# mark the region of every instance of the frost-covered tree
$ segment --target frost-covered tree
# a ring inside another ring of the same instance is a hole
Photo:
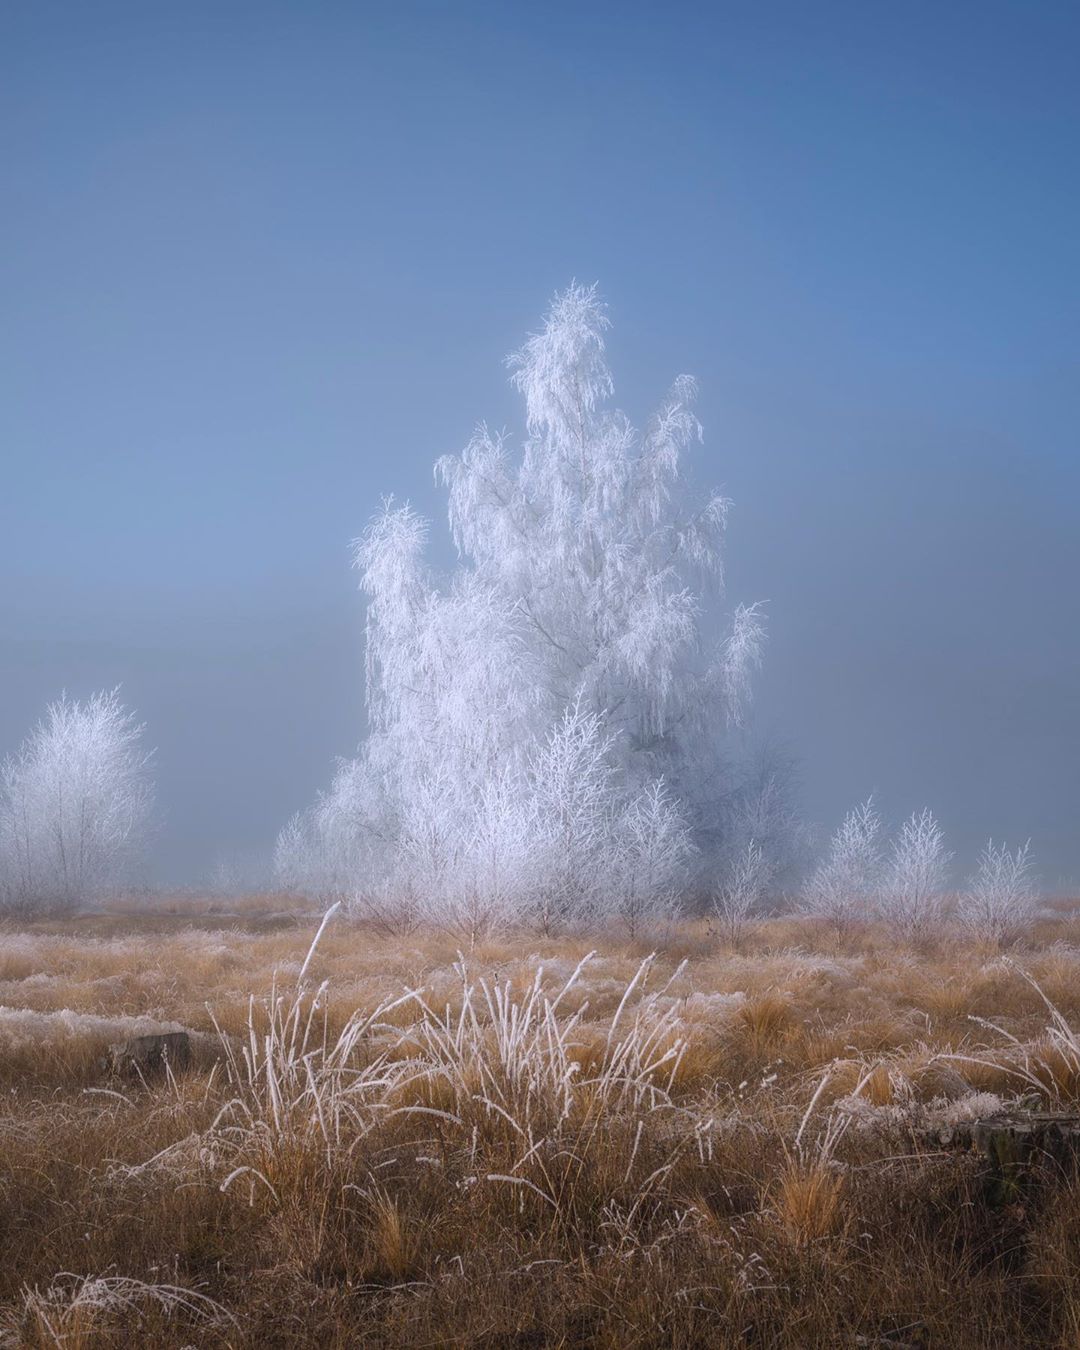
[[[798,770],[794,757],[779,746],[766,744],[737,765],[710,845],[720,871],[753,842],[758,845],[769,868],[770,886],[779,893],[797,888],[812,855],[812,840],[797,808]]]
[[[758,911],[770,880],[770,865],[760,845],[755,841],[750,841],[742,850],[728,861],[721,874],[721,879],[712,896],[712,909],[724,937],[734,946],[738,946],[750,920]]]
[[[632,939],[676,917],[695,850],[691,834],[661,779],[643,788],[629,803],[616,827],[610,877],[610,911]]]
[[[470,943],[512,923],[519,915],[524,902],[535,888],[537,835],[534,802],[522,790],[513,773],[506,770],[485,782],[479,789],[471,818],[471,833],[464,838],[459,865],[443,887],[441,916],[451,929],[462,934]]]
[[[331,789],[283,838],[278,853],[285,873],[305,870],[302,859],[324,854],[333,864],[315,870],[346,893],[363,894],[375,878],[417,885],[429,903],[443,905],[444,883],[456,886],[473,840],[483,836],[492,857],[488,785],[499,780],[518,800],[518,809],[499,814],[513,836],[527,819],[536,839],[528,871],[515,869],[515,907],[546,926],[596,917],[611,902],[602,882],[626,806],[663,779],[666,797],[700,841],[721,820],[731,787],[724,749],[726,729],[740,718],[764,641],[762,617],[755,606],[736,608],[725,633],[714,612],[723,588],[722,545],[729,503],[719,493],[696,498],[687,486],[684,460],[701,431],[693,413],[694,381],[680,377],[642,432],[608,404],[613,388],[603,351],[608,319],[594,288],[574,285],[555,299],[543,328],[510,360],[513,382],[524,397],[527,433],[521,453],[514,456],[506,439],[481,426],[461,454],[440,459],[435,472],[448,491],[449,524],[461,560],[452,575],[440,581],[423,561],[428,527],[409,507],[387,502],[356,544],[355,561],[367,599],[366,678],[369,735],[355,763],[341,768]]]
[[[930,809],[923,809],[906,820],[893,843],[880,897],[880,904],[885,918],[894,928],[908,938],[921,938],[941,918],[947,869],[952,854],[945,849],[943,832]]]
[[[612,736],[605,735],[600,715],[584,711],[580,699],[568,708],[530,760],[523,796],[531,803],[535,845],[531,883],[523,899],[544,934],[568,923],[586,927],[604,918],[610,891],[609,856],[614,841],[619,792],[612,756]]]
[[[882,858],[880,840],[882,822],[871,797],[846,815],[841,825],[831,838],[826,855],[811,874],[800,897],[799,908],[803,912],[828,921],[840,936],[859,920],[870,917],[876,909],[882,878]]]
[[[958,900],[957,917],[966,928],[980,938],[1003,944],[1016,939],[1031,918],[1036,898],[1036,885],[1029,842],[1011,852],[1004,844],[995,845],[992,838],[981,853],[976,871]]]
[[[275,845],[273,871],[278,884],[286,889],[310,893],[326,901],[337,899],[351,892],[361,876],[372,884],[373,834],[363,828],[366,820],[364,788],[366,784],[357,761],[341,761],[329,789],[319,794],[312,807],[294,815],[280,832]]]
[[[63,697],[49,706],[45,716],[15,755],[8,758],[0,770],[0,895],[7,907],[30,910],[70,908],[120,881],[144,841],[154,797],[149,776],[150,755],[142,749],[143,728],[120,702],[118,690],[98,693],[83,703]]]

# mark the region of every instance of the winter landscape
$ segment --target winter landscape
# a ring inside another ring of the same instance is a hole
[[[632,119],[638,85],[654,89],[656,114],[712,141],[726,127],[712,87],[686,86],[656,15],[600,7],[578,23],[614,41],[582,97],[561,27],[417,5],[416,27],[337,6],[268,6],[264,25],[194,7],[167,59],[161,17],[82,15],[69,50],[54,51],[34,16],[9,21],[17,113],[30,144],[16,175],[37,209],[11,225],[16,256],[31,259],[16,350],[73,393],[53,401],[35,373],[13,395],[13,435],[23,439],[3,535],[0,747],[0,1347],[1080,1347],[1080,897],[1072,740],[1079,652],[1061,604],[1075,598],[1075,460],[1060,453],[1060,371],[1076,359],[1051,320],[1024,315],[1020,294],[1065,284],[1030,248],[1008,303],[1030,328],[1031,367],[984,312],[970,348],[914,357],[929,319],[980,303],[960,283],[910,299],[902,256],[875,256],[867,274],[836,218],[813,245],[870,333],[866,276],[887,275],[890,304],[920,312],[858,342],[829,336],[831,299],[809,305],[835,369],[868,382],[867,405],[793,395],[792,422],[769,362],[788,360],[767,266],[748,244],[748,293],[760,296],[767,341],[749,318],[726,347],[724,400],[757,408],[762,444],[858,426],[857,454],[821,454],[809,471],[774,451],[764,477],[703,426],[708,384],[655,368],[687,350],[711,371],[711,327],[695,321],[677,343],[671,310],[695,315],[727,282],[713,268],[713,236],[690,234],[705,280],[650,248],[622,253],[590,209],[561,218],[575,186],[608,172],[590,152],[564,163],[564,140],[617,109],[612,147],[662,188],[697,183],[694,200],[712,223],[727,218],[696,169]],[[502,208],[463,137],[444,161],[464,170],[478,198],[441,174],[436,114],[393,102],[394,118],[364,122],[340,43],[378,84],[387,61],[500,163],[508,150],[464,85],[474,47],[517,55],[565,88],[559,136],[539,117],[517,129],[539,158],[511,198],[556,181],[545,225],[479,233],[476,222]],[[727,173],[759,133],[779,164],[797,136],[787,112],[815,118],[828,100],[791,91],[788,75],[821,67],[870,119],[895,115],[792,15],[796,57],[779,56],[772,27],[733,15],[683,15],[706,49],[745,51],[754,80],[725,66],[739,108],[757,108],[755,79],[786,109],[782,133],[741,130],[721,155]],[[1029,419],[1023,455],[999,452],[988,431],[950,498],[950,450],[873,404],[880,372],[929,426],[1002,387],[1002,440]],[[942,72],[836,10],[825,27],[851,40],[914,100],[899,119],[916,164],[935,134],[911,110]],[[775,513],[750,502],[758,550],[797,577],[776,594],[742,564],[729,473],[761,486],[788,464]],[[346,586],[347,636],[335,645],[312,575],[292,577],[316,522],[354,521],[325,555]],[[1052,104],[1051,29],[1030,33],[1014,14],[983,43]],[[492,277],[611,255],[630,298],[569,269],[508,306]],[[347,433],[362,476],[348,479],[341,461],[308,459],[298,437],[324,397],[334,411],[315,423],[332,439],[346,408],[372,421]],[[117,292],[41,290],[77,239],[109,272]],[[121,92],[79,132],[65,80],[111,70]],[[100,176],[143,223],[116,252],[93,215]],[[419,192],[434,220],[340,185],[342,161],[370,155],[357,180]],[[42,165],[84,196],[85,215],[52,218],[39,256],[29,222],[58,202]],[[319,260],[347,256],[335,209],[365,233],[355,277]],[[364,279],[347,323],[316,338],[337,297]],[[998,91],[972,86],[979,127],[997,127]],[[814,238],[814,224],[784,219],[786,259]],[[293,121],[277,117],[283,74],[305,91]],[[941,219],[918,216],[928,252],[943,248]],[[791,204],[819,202],[797,173],[783,182]],[[1042,163],[1009,143],[1008,179]],[[838,123],[847,153],[863,149],[846,104]],[[426,166],[419,189],[382,140]],[[837,211],[847,191],[814,150]],[[1011,259],[1011,222],[983,246]],[[956,132],[948,100],[931,106],[933,125]],[[302,284],[260,308],[292,266]],[[210,412],[192,412],[188,380],[205,386]],[[125,53],[152,54],[153,89]],[[291,193],[308,172],[330,195]],[[271,220],[272,266],[253,222]],[[274,369],[300,410],[275,402]],[[955,225],[955,247],[967,257],[970,234]]]
[[[721,592],[725,499],[686,499],[681,462],[698,435],[690,380],[678,380],[643,433],[610,409],[604,308],[594,288],[574,286],[557,297],[539,331],[511,361],[529,429],[522,457],[482,428],[460,456],[438,462],[462,564],[441,584],[424,569],[425,521],[389,500],[354,547],[365,595],[368,738],[313,806],[287,823],[276,842],[273,894],[204,900],[122,895],[123,877],[152,811],[152,758],[116,691],[56,703],[4,768],[0,820],[5,915],[0,1026],[9,1282],[18,1282],[1,1327],[10,1344],[129,1344],[133,1326],[159,1343],[224,1344],[832,1344],[1019,1343],[1036,1328],[1049,1339],[1080,1336],[1080,1191],[1056,1174],[1071,1158],[1022,1150],[1014,1131],[1060,1111],[1080,1131],[1080,903],[1038,904],[1029,845],[986,844],[963,890],[946,893],[949,851],[931,810],[919,810],[890,834],[872,798],[854,807],[813,859],[781,764],[724,774],[765,638],[758,607],[740,604],[711,653],[700,635],[706,595]]]

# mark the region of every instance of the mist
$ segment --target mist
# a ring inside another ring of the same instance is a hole
[[[277,832],[363,739],[363,606],[348,548],[389,492],[431,518],[434,561],[454,564],[431,462],[466,445],[478,419],[517,430],[521,415],[500,363],[569,280],[599,281],[615,322],[610,348],[618,404],[640,421],[668,380],[685,371],[699,378],[704,441],[689,458],[693,479],[734,499],[725,554],[729,595],[768,602],[769,640],[744,736],[787,747],[798,761],[802,812],[824,837],[870,792],[893,821],[931,801],[963,873],[987,837],[1032,840],[1045,888],[1065,891],[1079,879],[1080,622],[1077,601],[1076,94],[1067,59],[1075,22],[1066,14],[1005,7],[974,29],[971,10],[915,17],[846,10],[838,44],[806,14],[684,9],[665,31],[639,6],[521,15],[481,6],[388,13],[327,5],[307,24],[293,7],[191,7],[166,15],[127,5],[61,13],[43,5],[4,15],[2,93],[8,172],[0,261],[3,279],[0,541],[0,750],[13,752],[50,699],[119,686],[156,750],[158,818],[145,878],[159,885],[199,885],[223,862],[265,870]]]

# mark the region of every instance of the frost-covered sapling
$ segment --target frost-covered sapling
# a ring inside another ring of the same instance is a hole
[[[892,846],[879,902],[884,917],[899,934],[913,940],[924,937],[942,917],[947,870],[952,854],[945,849],[943,832],[929,808],[913,814],[903,825]]]
[[[506,770],[480,786],[472,813],[470,831],[463,841],[456,875],[445,879],[440,919],[452,931],[461,935],[470,946],[511,924],[519,914],[523,896],[534,892],[537,835],[533,801],[520,790],[512,771]]]
[[[800,897],[799,908],[802,912],[827,921],[834,929],[839,940],[856,923],[871,916],[876,908],[882,879],[882,858],[880,845],[881,819],[873,804],[873,798],[869,798],[849,813],[831,839],[826,855],[811,874]]]
[[[629,803],[616,829],[609,869],[612,892],[610,909],[613,916],[633,939],[676,918],[694,852],[692,837],[676,805],[670,797],[661,779],[643,788]]]
[[[148,770],[152,756],[142,749],[143,728],[113,690],[101,692],[82,702],[63,696],[51,705],[18,752],[0,767],[0,894],[6,907],[28,910],[69,909],[120,882],[145,841],[154,798]]]
[[[532,874],[523,896],[533,921],[544,935],[566,926],[590,927],[604,918],[610,894],[610,850],[613,843],[614,815],[618,808],[618,791],[611,756],[611,738],[604,733],[602,719],[575,701],[532,757],[524,795],[530,804],[534,843]]]
[[[1015,940],[1031,920],[1037,892],[1029,841],[1011,852],[1004,844],[995,845],[991,838],[981,853],[976,871],[958,900],[957,916],[965,928],[983,940],[1004,944]]]
[[[760,845],[752,840],[729,861],[712,896],[712,909],[721,933],[732,946],[736,947],[740,944],[750,920],[758,911],[770,878],[771,869]]]

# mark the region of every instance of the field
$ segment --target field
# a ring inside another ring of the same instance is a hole
[[[1002,1110],[1075,1110],[1080,1087],[1080,917],[1070,904],[1039,922],[1027,945],[1005,955],[944,936],[916,950],[870,928],[838,940],[806,921],[763,922],[736,951],[695,925],[655,942],[507,939],[460,954],[453,939],[426,933],[392,935],[334,919],[299,979],[320,917],[268,896],[236,903],[191,900],[3,928],[0,947],[0,1344],[50,1347],[644,1346],[1080,1346],[1080,1187],[1067,1157],[999,1170],[949,1132]],[[189,1030],[191,1062],[146,1075],[109,1061],[108,1047],[140,1033]]]

